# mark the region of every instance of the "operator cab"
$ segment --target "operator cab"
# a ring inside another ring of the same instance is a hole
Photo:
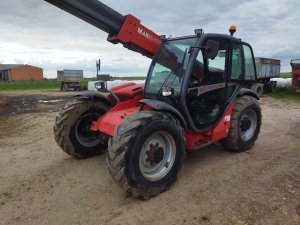
[[[190,128],[197,132],[210,129],[216,125],[225,113],[237,94],[243,83],[248,82],[252,82],[256,80],[256,75],[255,64],[252,50],[250,45],[238,39],[228,35],[212,34],[204,34],[198,30],[196,35],[185,37],[169,39],[164,40],[152,61],[148,74],[145,86],[145,97],[165,102],[171,105],[181,112]]]

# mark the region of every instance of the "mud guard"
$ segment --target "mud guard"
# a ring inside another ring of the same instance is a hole
[[[90,129],[96,132],[98,131],[113,137],[115,128],[123,122],[126,117],[132,115],[138,111],[145,110],[158,110],[162,112],[166,112],[178,118],[180,122],[184,129],[187,129],[186,123],[182,115],[173,107],[163,102],[155,100],[147,99],[143,99],[143,96],[138,95],[134,98],[127,101],[121,102],[112,108],[98,120],[93,122]]]
[[[89,91],[83,91],[78,93],[74,96],[76,97],[89,99],[100,100],[101,100],[110,107],[115,105],[109,98],[97,92]]]
[[[259,99],[259,95],[258,97],[257,93],[250,89],[246,88],[241,88],[239,91],[238,96],[248,95],[253,97],[257,99],[258,101]]]
[[[186,131],[187,129],[187,125],[185,120],[181,113],[175,108],[172,106],[164,102],[152,99],[143,99],[138,102],[141,103],[145,105],[147,105],[155,109],[160,111],[167,112],[174,116],[178,119],[179,119],[180,123]]]
[[[114,135],[115,126],[116,127],[122,123],[127,116],[131,116],[132,115],[141,109],[141,104],[138,102],[144,97],[139,95],[134,98],[127,101],[121,102],[116,105],[113,107],[99,119],[96,121],[92,122],[91,129],[93,131],[97,132],[101,132],[110,136]]]

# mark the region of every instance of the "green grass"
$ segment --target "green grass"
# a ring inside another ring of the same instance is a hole
[[[4,83],[0,83],[0,92],[2,91],[6,91],[23,90],[31,90],[50,89],[58,89],[59,87],[59,82],[55,81],[43,81],[35,82],[31,81],[33,82],[18,82]]]
[[[297,94],[296,92],[296,88],[291,88],[287,89],[281,88],[277,88],[273,93],[267,94],[270,96],[277,99],[282,100],[289,100],[296,101],[300,103],[300,94]]]
[[[44,90],[51,89],[60,89],[60,82],[59,82],[55,79],[47,79],[49,80],[41,81],[34,81],[20,82],[16,82],[0,83],[0,92],[6,91],[27,90],[41,90],[46,89]],[[143,80],[146,78],[144,77],[111,77],[110,81],[111,80],[129,80],[127,81],[136,80]],[[81,84],[82,90],[87,90],[88,82],[91,81],[96,81],[96,78],[84,78]]]
[[[281,73],[280,76],[282,78],[291,78],[292,76],[292,74],[290,73]]]

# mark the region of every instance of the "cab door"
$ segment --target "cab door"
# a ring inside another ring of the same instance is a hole
[[[226,109],[233,92],[233,91],[228,92],[228,77],[230,71],[228,66],[229,62],[229,56],[230,42],[226,39],[212,39],[213,41],[217,41],[219,44],[218,55],[214,58],[205,59],[205,50],[200,49],[193,67],[189,82],[189,86],[187,96],[188,109],[195,126],[198,129],[204,128],[215,125],[221,117]]]

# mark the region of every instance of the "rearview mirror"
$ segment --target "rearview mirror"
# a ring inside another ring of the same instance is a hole
[[[212,59],[216,57],[218,53],[219,46],[219,42],[212,40],[208,40],[206,44],[205,51],[205,59]]]

